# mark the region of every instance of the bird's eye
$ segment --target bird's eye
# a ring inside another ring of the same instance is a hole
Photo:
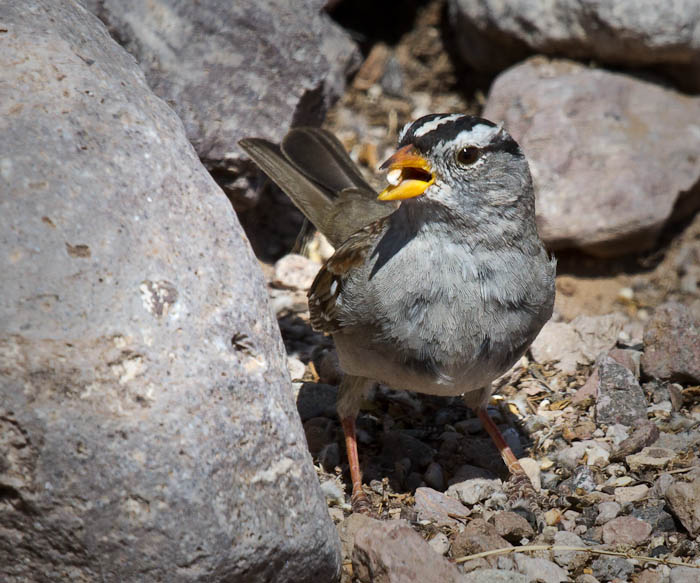
[[[472,146],[468,146],[459,150],[456,155],[456,159],[459,164],[466,166],[474,164],[478,160],[480,156],[480,150],[476,147]]]

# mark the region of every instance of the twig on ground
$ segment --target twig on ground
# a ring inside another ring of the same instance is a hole
[[[459,564],[475,559],[483,558],[496,555],[520,552],[552,551],[571,552],[585,552],[598,555],[615,556],[647,562],[660,563],[669,566],[681,566],[700,569],[700,565],[693,564],[675,560],[662,558],[637,555],[630,552],[626,553],[597,548],[573,546],[545,545],[530,545],[526,546],[501,548],[474,554],[458,558],[452,562]]]

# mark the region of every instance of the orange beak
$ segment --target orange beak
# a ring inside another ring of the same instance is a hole
[[[382,164],[381,169],[387,169],[387,179],[390,184],[378,196],[378,200],[383,201],[401,200],[416,197],[424,193],[435,181],[435,177],[429,164],[419,153],[414,146],[410,144],[401,148]]]

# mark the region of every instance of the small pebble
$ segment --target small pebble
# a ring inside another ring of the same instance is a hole
[[[453,484],[447,489],[446,494],[459,500],[464,504],[470,506],[475,504],[492,496],[497,492],[502,491],[502,483],[500,479],[491,480],[482,478],[475,478],[473,479],[464,481],[459,483]]]
[[[614,489],[615,501],[621,505],[640,501],[646,498],[650,488],[644,484],[640,484],[636,486],[620,487]]]
[[[607,501],[605,502],[601,502],[598,506],[598,515],[595,522],[596,525],[603,525],[613,519],[619,514],[621,507],[617,502],[611,501]]]

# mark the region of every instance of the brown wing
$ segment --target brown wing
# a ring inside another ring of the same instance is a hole
[[[386,217],[368,225],[351,235],[335,252],[326,262],[317,275],[308,293],[308,298],[311,324],[314,329],[328,333],[335,333],[343,327],[338,318],[338,300],[343,290],[347,274],[352,268],[362,264],[365,260],[388,221],[390,217]]]

